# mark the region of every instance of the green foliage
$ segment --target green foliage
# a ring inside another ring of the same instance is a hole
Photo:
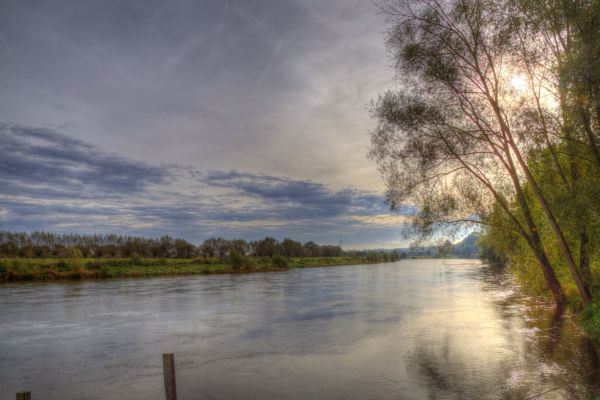
[[[279,255],[276,255],[271,258],[271,264],[274,268],[283,269],[288,267],[288,262],[287,258],[284,257]]]
[[[79,248],[75,247],[71,247],[67,249],[67,250],[65,258],[66,258],[68,264],[68,268],[74,269],[78,269],[82,267],[83,265],[83,259],[82,261],[83,256],[81,251]]]
[[[225,260],[231,250],[235,251],[243,255],[249,255],[257,257],[270,257],[278,254],[287,257],[339,257],[345,254],[341,247],[336,245],[319,245],[312,241],[303,244],[288,238],[281,241],[271,237],[248,242],[242,239],[229,240],[219,237],[206,239],[201,245],[196,246],[182,239],[174,239],[169,236],[164,236],[158,239],[149,239],[141,237],[110,235],[89,235],[67,234],[63,235],[46,232],[32,232],[34,233],[0,231],[0,257],[46,258],[51,257],[68,258],[72,248],[77,248],[82,256],[75,258],[112,258],[119,259],[128,257],[133,265],[142,263],[145,258],[159,258],[164,259],[201,257],[202,260],[215,259]]]
[[[441,229],[460,231],[460,225],[472,222],[489,226],[480,241],[485,258],[509,264],[523,287],[535,293],[545,293],[548,287],[558,304],[566,297],[570,304],[586,304],[600,295],[600,96],[600,9],[597,2],[539,2],[526,0],[477,2],[454,0],[443,2],[419,2],[383,0],[380,5],[389,22],[387,45],[395,61],[395,68],[403,90],[385,92],[373,104],[372,114],[379,124],[371,133],[371,148],[369,155],[378,165],[388,188],[386,199],[393,210],[410,201],[418,211],[408,217],[410,233],[424,240],[439,235]],[[451,243],[437,249],[442,256],[450,253]],[[519,75],[525,80],[524,86],[514,84]],[[369,254],[367,258],[374,259],[379,255]]]
[[[131,265],[140,265],[142,262],[142,260],[140,256],[135,252],[132,254],[131,255],[129,261]]]
[[[556,151],[560,152],[560,161],[565,170],[574,169],[577,175],[577,180],[573,182],[571,189],[562,184],[556,165],[548,162],[551,155],[549,150],[531,152],[528,159],[531,171],[537,179],[559,223],[578,264],[581,262],[582,234],[587,236],[588,255],[590,275],[587,281],[593,296],[600,296],[600,176],[597,172],[597,167],[590,163],[570,161],[567,155],[569,151],[566,143],[556,147]],[[480,243],[484,255],[491,259],[496,259],[509,265],[515,274],[520,285],[526,290],[535,294],[547,294],[546,284],[537,259],[523,237],[514,229],[514,225],[496,203],[494,210],[486,217],[489,225],[480,239]],[[579,294],[548,222],[538,202],[534,199],[530,185],[524,187],[544,248],[567,297],[569,303],[577,305],[579,301]],[[579,155],[585,154],[585,148],[578,148]],[[513,209],[517,208],[514,198],[510,204]],[[523,214],[516,213],[517,217],[523,222]]]
[[[0,258],[0,281],[39,280],[69,279],[104,278],[123,278],[156,276],[179,275],[213,274],[247,272],[276,271],[291,268],[302,268],[360,264],[366,263],[365,258],[359,256],[329,257],[296,257],[287,259],[281,256],[267,257],[258,257],[238,255],[227,258],[226,262],[216,258],[202,259],[186,258],[159,259],[145,258],[133,262],[128,258],[115,259],[111,258],[99,258],[88,260],[81,258],[73,266],[71,260],[64,258]]]
[[[581,324],[584,329],[595,339],[600,341],[600,303],[596,302],[590,304],[586,307],[584,309],[581,314]]]
[[[227,262],[235,272],[242,269],[250,270],[254,267],[254,263],[252,259],[235,250],[231,250],[227,258]]]
[[[381,257],[379,252],[373,251],[368,251],[366,256],[366,260],[369,262],[377,262],[381,260]]]

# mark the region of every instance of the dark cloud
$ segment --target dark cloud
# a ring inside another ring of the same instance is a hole
[[[13,195],[35,195],[56,198],[60,197],[77,198],[100,198],[109,196],[137,194],[144,191],[149,184],[161,184],[167,176],[166,169],[159,166],[154,166],[103,152],[83,142],[68,137],[52,130],[8,124],[0,124],[0,182],[3,187],[3,192]]]
[[[334,217],[346,214],[352,210],[360,215],[367,214],[380,213],[384,211],[382,197],[351,189],[347,189],[335,192],[328,190],[323,184],[310,181],[294,180],[284,177],[272,176],[261,174],[253,174],[235,171],[212,171],[206,174],[204,181],[211,185],[233,189],[243,194],[259,198],[269,202],[275,207],[280,208],[285,215],[290,218],[313,218]]]

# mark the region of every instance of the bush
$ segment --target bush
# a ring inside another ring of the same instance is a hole
[[[76,247],[69,247],[67,250],[65,258],[67,259],[67,267],[70,269],[78,269],[82,267],[83,265],[82,259],[83,257],[82,253],[80,249]]]
[[[132,253],[130,259],[129,258],[129,263],[132,265],[141,265],[143,264],[143,260],[141,258],[136,252]]]
[[[55,263],[54,263],[53,267],[57,269],[59,271],[65,271],[70,269],[70,267],[68,263],[64,261],[59,261]]]
[[[233,270],[239,270],[243,268],[250,271],[254,265],[253,261],[251,258],[240,253],[238,251],[232,250],[229,254],[227,259],[227,263],[231,266]]]
[[[86,263],[86,268],[90,270],[98,270],[102,268],[102,267],[106,265],[103,261],[95,260],[97,261],[91,261]]]
[[[592,303],[585,307],[581,315],[581,324],[586,331],[595,339],[600,339],[600,303]]]
[[[288,261],[285,257],[278,255],[276,255],[271,258],[271,265],[276,268],[287,268],[288,266]]]
[[[231,269],[237,270],[241,269],[244,265],[244,256],[238,252],[234,250],[231,250],[227,259],[227,263],[233,268]]]

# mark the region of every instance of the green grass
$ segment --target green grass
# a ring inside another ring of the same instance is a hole
[[[302,268],[328,266],[333,266],[369,263],[362,257],[294,258],[289,259],[285,268],[274,266],[270,258],[247,257],[250,261],[245,267],[235,269],[225,261],[217,259],[167,259],[145,258],[22,258],[0,258],[0,281],[48,280],[63,279],[125,278],[175,275],[184,275],[261,272],[287,270],[293,268]]]

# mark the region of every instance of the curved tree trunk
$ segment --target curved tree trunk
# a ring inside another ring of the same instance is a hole
[[[530,171],[511,137],[510,144],[525,175],[532,188],[534,193],[540,204],[556,238],[564,258],[584,304],[589,304],[592,300],[590,293],[586,287],[580,274],[571,251],[562,230],[559,225],[550,207]]]
[[[564,308],[565,296],[559,281],[543,247],[542,241],[523,192],[519,186],[517,190],[517,198],[520,204],[529,232],[527,236],[528,243],[539,262],[543,272],[546,283],[554,298],[558,309]]]

